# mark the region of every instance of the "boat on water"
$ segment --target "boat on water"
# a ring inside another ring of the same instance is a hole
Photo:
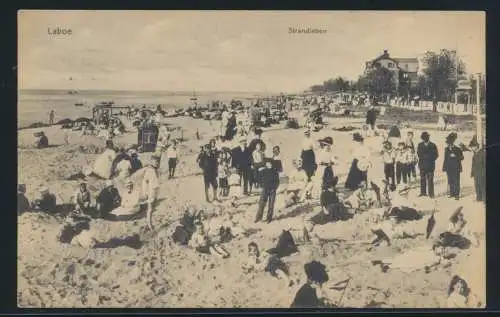
[[[77,107],[83,107],[84,105],[84,103],[82,102],[77,102],[79,103],[74,103],[74,106]]]

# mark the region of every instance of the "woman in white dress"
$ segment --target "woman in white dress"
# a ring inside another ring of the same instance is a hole
[[[321,195],[322,188],[324,183],[332,183],[335,177],[332,166],[336,164],[336,159],[332,151],[333,139],[330,137],[326,137],[323,139],[319,140],[321,148],[317,151],[316,160],[318,166],[314,176],[312,190],[312,196],[319,199]]]
[[[106,144],[106,148],[104,152],[96,159],[93,170],[94,174],[104,179],[110,179],[112,170],[112,165],[117,155],[112,141],[107,139]]]
[[[370,156],[370,152],[369,148],[364,145],[364,139],[360,133],[354,133],[353,139],[356,143],[356,146],[352,154],[353,159],[351,165],[345,184],[346,189],[354,190],[358,189],[362,181],[367,182],[367,178],[368,170],[371,166]]]

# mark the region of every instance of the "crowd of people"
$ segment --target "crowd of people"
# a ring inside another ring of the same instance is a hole
[[[434,220],[433,215],[427,218],[403,196],[408,192],[410,183],[420,178],[420,196],[434,197],[434,174],[439,153],[428,132],[421,133],[421,142],[415,147],[413,131],[409,131],[405,139],[384,137],[381,143],[380,163],[364,143],[366,137],[357,132],[352,135],[355,148],[344,185],[347,195],[339,194],[338,158],[332,149],[334,139],[329,136],[314,141],[310,127],[304,131],[304,138],[293,162],[291,171],[284,171],[280,146],[264,143],[262,129],[251,124],[246,126],[236,121],[235,114],[225,111],[222,115],[221,129],[217,135],[201,148],[196,160],[202,172],[206,202],[230,201],[230,207],[236,207],[240,197],[251,196],[253,192],[259,191],[260,196],[254,222],[265,221],[269,224],[274,219],[276,199],[281,190],[285,196],[285,208],[308,202],[319,202],[322,211],[313,217],[305,218],[300,238],[293,238],[291,227],[284,231],[272,252],[263,253],[256,242],[248,243],[248,261],[242,271],[263,270],[291,286],[293,282],[289,280],[287,266],[283,259],[289,252],[283,250],[297,250],[296,240],[315,241],[314,228],[316,224],[341,221],[360,213],[369,212],[377,213],[371,230],[374,236],[369,250],[396,239],[410,238],[422,233],[430,236],[429,226]],[[141,218],[145,213],[149,228],[153,230],[151,215],[155,209],[161,179],[159,169],[160,161],[165,158],[168,162],[168,179],[174,178],[178,159],[177,144],[167,136],[159,139],[158,149],[148,164],[142,164],[136,149],[116,148],[111,140],[106,140],[106,148],[85,176],[94,175],[106,180],[106,186],[97,196],[94,203],[86,182],[82,182],[73,196],[71,218],[90,216],[115,221],[124,221]],[[428,269],[444,263],[444,248],[456,247],[463,248],[459,241],[467,240],[476,245],[476,236],[467,230],[463,213],[459,209],[452,218],[449,229],[439,235],[439,239],[429,247],[404,253],[400,257],[375,261],[385,273],[390,269],[414,270],[424,267]],[[198,252],[226,258],[231,255],[224,245],[237,233],[237,225],[228,220],[224,225],[209,226],[202,212],[192,216],[174,231],[174,241],[187,245]],[[323,264],[314,261],[304,266],[307,282],[296,295],[291,307],[315,307],[334,304],[319,299],[318,291],[329,279]],[[450,198],[460,200],[460,179],[464,157],[462,148],[456,145],[457,133],[450,133],[447,138],[442,169],[447,175]],[[474,138],[468,146],[474,152],[471,171],[478,201],[485,200],[485,147]],[[54,212],[58,199],[46,188],[41,189],[39,198],[30,203],[25,196],[26,186],[18,185],[18,211],[22,213],[30,209]],[[455,304],[464,293],[464,281],[450,285],[450,297]],[[404,222],[426,221],[428,232],[415,232],[405,227]],[[384,182],[375,181],[369,174],[375,163],[383,165]],[[368,111],[367,120],[370,129],[375,130],[376,112],[372,106]],[[286,174],[288,180],[286,184],[282,180]],[[234,146],[234,137],[238,145]]]

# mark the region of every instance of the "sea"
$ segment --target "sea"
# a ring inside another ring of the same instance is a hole
[[[180,108],[189,106],[193,104],[192,97],[195,96],[199,104],[206,104],[214,100],[218,100],[228,103],[233,99],[240,100],[245,103],[260,96],[274,95],[268,92],[264,93],[258,92],[204,92],[182,91],[122,91],[100,90],[81,90],[71,95],[68,90],[57,90],[53,89],[41,90],[20,90],[18,93],[18,104],[17,109],[18,115],[18,128],[22,128],[37,122],[48,123],[50,110],[55,110],[55,122],[67,118],[74,119],[78,117],[92,117],[92,106],[103,101],[113,101],[116,106],[141,106],[145,104],[149,106],[161,104],[163,109]],[[84,106],[76,107],[75,103],[80,103]]]

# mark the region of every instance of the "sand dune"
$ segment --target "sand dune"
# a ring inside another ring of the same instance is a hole
[[[273,247],[281,230],[289,224],[294,225],[301,216],[280,219],[268,224],[253,224],[258,196],[247,198],[249,204],[234,208],[223,202],[224,213],[232,213],[241,224],[257,231],[248,237],[237,238],[226,245],[232,256],[223,260],[200,254],[169,242],[167,227],[181,217],[184,204],[194,204],[213,212],[214,206],[204,202],[203,185],[195,159],[199,146],[211,136],[216,127],[203,120],[177,118],[164,121],[184,127],[187,140],[179,147],[180,162],[175,180],[166,180],[166,162],[162,162],[161,202],[152,219],[159,232],[154,236],[146,230],[144,220],[119,223],[93,220],[91,226],[101,240],[138,233],[144,241],[142,248],[89,249],[58,243],[55,238],[62,220],[39,214],[25,214],[19,217],[18,285],[18,305],[22,307],[289,307],[295,293],[304,281],[303,264],[312,259],[318,259],[329,268],[332,279],[345,274],[352,278],[343,298],[342,307],[363,307],[371,301],[384,302],[383,307],[438,307],[443,305],[448,284],[458,262],[448,268],[426,273],[422,270],[409,274],[394,270],[384,274],[379,268],[371,265],[370,260],[386,254],[395,254],[427,243],[423,237],[397,241],[391,246],[370,252],[354,241],[370,238],[366,218],[362,215],[345,222],[324,225],[316,229],[329,238],[342,237],[345,241],[325,244],[322,248],[300,249],[300,253],[286,258],[295,285],[290,288],[263,272],[248,276],[242,274],[241,265],[249,241],[257,241],[262,250]],[[68,131],[70,144],[64,144],[64,132],[58,126],[44,129],[53,147],[42,150],[29,149],[32,133],[40,129],[19,131],[18,183],[26,183],[28,196],[32,198],[40,184],[48,185],[51,191],[60,195],[61,202],[67,202],[78,183],[64,179],[93,161],[97,155],[94,150],[103,147],[104,141],[95,137],[83,137]],[[446,180],[440,171],[445,133],[430,130],[431,137],[438,145],[441,156],[437,162],[436,189],[440,209],[436,215],[438,226],[445,226],[447,218],[457,204],[465,205],[464,212],[478,230],[484,233],[484,205],[473,202],[473,184],[470,178],[471,153],[465,153],[462,186],[464,197],[459,203],[446,198]],[[292,159],[298,157],[302,130],[287,130],[277,126],[263,134],[264,141],[281,147],[285,171],[289,170]],[[328,127],[312,135],[316,139],[330,134],[334,140],[334,150],[342,161],[347,162],[352,148],[351,133],[335,132]],[[117,138],[117,142],[125,144],[134,143],[136,136],[134,132]],[[95,196],[103,185],[103,181],[89,180],[89,187]],[[355,125],[356,119],[332,119],[329,124]],[[382,175],[382,163],[376,164],[371,175],[378,180]],[[347,170],[345,165],[336,169],[343,185]],[[204,139],[198,142],[193,138],[197,128]],[[464,132],[459,135],[464,140],[469,140],[473,132]],[[375,138],[367,141],[375,150],[379,141]],[[280,217],[288,211],[276,212],[276,217]],[[332,298],[339,298],[341,294],[331,293]]]

